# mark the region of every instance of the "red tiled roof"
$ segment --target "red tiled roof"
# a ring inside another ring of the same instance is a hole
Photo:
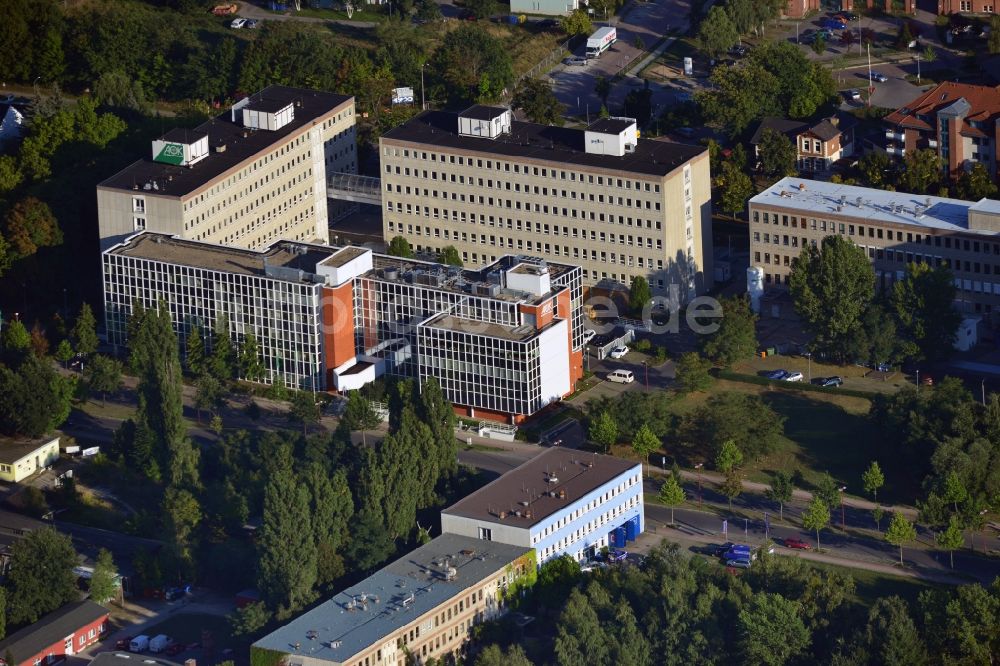
[[[964,98],[972,108],[966,120],[987,121],[1000,117],[1000,87],[983,86],[953,82],[944,82],[931,89],[912,102],[885,117],[887,123],[920,129],[931,130],[933,126],[918,118],[918,115],[934,116],[938,110],[951,104],[960,98]]]

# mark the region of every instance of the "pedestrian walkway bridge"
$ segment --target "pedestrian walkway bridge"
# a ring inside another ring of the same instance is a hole
[[[381,180],[377,178],[347,173],[334,172],[327,175],[327,198],[342,200],[373,205],[381,207]]]

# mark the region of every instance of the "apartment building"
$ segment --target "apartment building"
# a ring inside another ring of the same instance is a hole
[[[418,249],[432,251],[451,245],[458,249],[466,265],[484,266],[509,253],[523,253],[581,265],[585,286],[608,280],[628,285],[635,276],[647,277],[655,293],[670,296],[670,284],[677,285],[681,299],[701,292],[712,284],[710,176],[708,154],[704,147],[640,138],[634,119],[610,118],[596,121],[585,130],[552,127],[513,120],[510,109],[477,105],[461,113],[425,112],[380,138],[384,237],[402,236]]]
[[[752,198],[749,203],[751,264],[763,268],[765,289],[787,287],[792,260],[806,247],[819,245],[826,235],[840,234],[865,250],[875,269],[877,288],[886,289],[903,277],[907,264],[918,262],[949,267],[954,274],[958,307],[962,312],[980,314],[988,321],[994,320],[1000,300],[1000,202],[986,199],[975,202],[886,191],[797,178],[785,178]]]
[[[591,559],[604,547],[621,547],[641,534],[645,528],[641,463],[559,447],[552,447],[441,512],[442,531],[491,542],[500,542],[533,549],[538,567],[550,559],[567,554],[579,562]]]
[[[796,166],[799,172],[806,176],[823,177],[831,175],[835,165],[840,159],[851,156],[853,152],[854,121],[846,113],[843,117],[836,115],[811,123],[772,117],[764,118],[750,140],[756,159],[760,159],[759,145],[765,130],[773,130],[786,136],[796,147]]]
[[[237,348],[252,334],[257,343],[267,384],[280,379],[287,385],[306,390],[354,390],[385,374],[414,378],[422,383],[433,376],[447,397],[463,415],[515,422],[572,392],[583,371],[583,322],[580,268],[522,256],[506,256],[476,271],[376,254],[366,249],[280,241],[258,251],[222,246],[143,231],[103,253],[104,307],[109,343],[125,346],[128,318],[136,301],[149,308],[165,300],[183,349],[196,325],[206,332],[224,318]]]
[[[1000,4],[995,0],[938,0],[938,14],[945,15],[955,13],[994,13],[996,9]]]
[[[820,10],[820,0],[787,0],[787,4],[785,8],[784,15],[789,18],[804,18],[808,13]]]
[[[282,663],[288,666],[403,666],[408,663],[424,664],[433,659],[460,658],[475,626],[501,616],[506,610],[505,595],[535,567],[532,549],[448,534],[442,534],[254,643],[251,647],[251,662],[256,663]]]
[[[907,105],[886,116],[886,153],[901,160],[907,151],[929,148],[935,150],[941,158],[947,173],[954,178],[977,163],[982,163],[996,180],[1000,127],[1000,86],[996,87],[949,82],[944,82],[931,89]]]
[[[840,0],[840,9],[845,10],[860,10],[865,8],[870,9],[880,8],[887,13],[900,13],[913,14],[916,10],[916,0]],[[799,0],[789,0],[796,2]],[[820,4],[817,0],[817,5]]]
[[[139,231],[147,230],[212,243],[258,249],[280,239],[328,242],[327,172],[357,172],[354,97],[274,85],[239,101],[227,111],[193,129],[173,129],[152,142],[151,156],[138,160],[97,186],[99,229],[102,251]]]

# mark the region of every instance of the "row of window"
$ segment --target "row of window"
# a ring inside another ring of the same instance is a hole
[[[564,552],[575,543],[594,531],[611,522],[627,511],[638,506],[640,502],[639,496],[633,496],[623,503],[603,513],[594,520],[587,523],[586,527],[579,528],[550,546],[542,549],[541,554],[541,560],[543,561],[554,555]]]

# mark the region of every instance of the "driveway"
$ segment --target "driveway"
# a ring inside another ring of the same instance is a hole
[[[924,87],[918,86],[905,80],[904,76],[909,73],[909,66],[905,64],[881,64],[872,66],[872,71],[882,73],[889,79],[884,82],[868,82],[868,66],[865,64],[837,71],[838,80],[853,87],[863,90],[870,85],[875,88],[871,98],[871,104],[876,107],[896,109],[903,107],[921,95],[924,91]]]

